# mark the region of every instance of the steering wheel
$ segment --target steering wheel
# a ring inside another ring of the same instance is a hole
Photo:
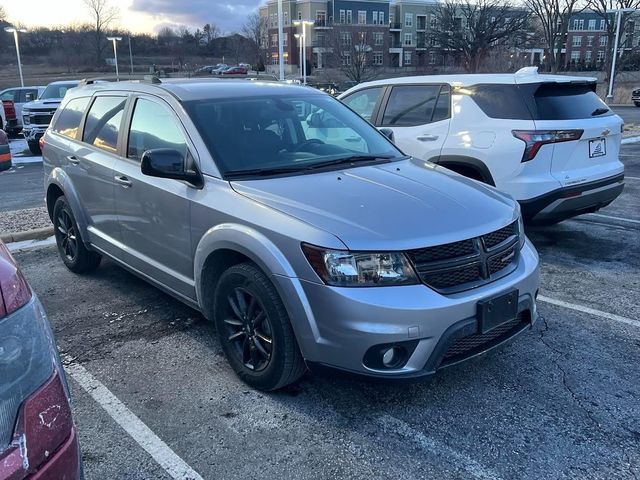
[[[298,152],[302,150],[306,147],[312,145],[318,144],[319,145],[323,145],[326,143],[318,139],[308,139],[303,142],[291,150],[294,152]]]

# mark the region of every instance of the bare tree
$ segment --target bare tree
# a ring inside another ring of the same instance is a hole
[[[438,24],[438,28],[432,30],[430,36],[435,44],[461,57],[465,68],[469,73],[477,72],[492,47],[500,45],[516,43],[517,38],[523,34],[528,22],[529,15],[528,11],[522,8],[517,8],[503,0],[445,0],[438,5],[435,13]]]
[[[259,72],[259,66],[264,64],[264,60],[265,48],[267,40],[267,25],[266,18],[262,17],[258,11],[250,14],[242,28],[241,32],[250,42],[250,47],[254,56],[255,62],[255,69]]]
[[[352,27],[336,25],[328,35],[326,42],[327,50],[326,54],[329,65],[337,69],[350,80],[358,83],[371,80],[379,76],[382,65],[376,63],[374,54],[375,34],[381,32],[374,32],[369,29],[358,31]],[[380,46],[381,52],[386,50]],[[386,36],[383,34],[383,41]]]
[[[105,35],[106,30],[116,21],[119,16],[119,10],[109,4],[108,0],[83,0],[92,18],[92,22],[94,29],[92,41],[95,55],[96,66],[102,63],[105,50],[107,46]]]
[[[203,38],[206,43],[206,45],[210,45],[212,41],[220,36],[220,32],[218,27],[214,24],[208,23],[204,25],[202,30],[203,34]]]
[[[585,5],[580,6],[579,0],[526,0],[526,5],[531,11],[538,23],[538,26],[544,43],[548,50],[548,62],[549,68],[552,73],[556,73],[561,65],[561,52],[566,41],[570,18],[574,14],[584,10]]]
[[[617,15],[612,13],[607,13],[607,10],[615,9],[630,8],[636,9],[640,8],[640,0],[588,0],[588,7],[597,13],[605,23],[605,31],[607,35],[607,49],[604,62],[605,80],[609,81],[615,41],[615,33],[617,25]],[[618,52],[622,53],[619,47],[623,47],[626,39],[624,32],[626,32],[633,12],[622,13]]]
[[[3,6],[0,6],[0,22],[4,22],[7,21],[7,16],[6,11]]]

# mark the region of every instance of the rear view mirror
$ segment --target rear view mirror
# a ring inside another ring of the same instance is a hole
[[[188,168],[186,159],[181,152],[171,149],[152,149],[144,152],[141,161],[141,170],[143,174],[154,177],[180,180],[185,181],[199,188],[203,186],[202,176],[194,169]]]
[[[394,135],[393,130],[392,130],[388,128],[382,128],[378,130],[392,142],[394,142]]]

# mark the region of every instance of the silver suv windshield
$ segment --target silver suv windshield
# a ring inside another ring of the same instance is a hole
[[[56,99],[63,98],[68,90],[76,87],[78,85],[75,83],[69,83],[67,84],[52,84],[46,87],[46,88],[39,99],[41,100],[52,99]]]
[[[184,103],[225,178],[265,176],[293,173],[302,173],[324,168],[344,167],[373,162],[386,162],[405,157],[395,146],[367,122],[333,98],[324,95],[286,96],[239,98],[191,101]]]

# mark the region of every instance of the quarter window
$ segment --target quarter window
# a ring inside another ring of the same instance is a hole
[[[117,146],[118,136],[122,121],[126,98],[111,96],[96,97],[91,107],[88,114],[83,134],[83,141],[111,153],[117,153]]]
[[[69,138],[76,139],[82,118],[91,98],[89,97],[71,99],[61,111],[55,123],[52,128],[53,131]]]
[[[424,85],[422,86],[399,86],[393,88],[383,117],[383,126],[417,126],[448,118],[449,87],[438,85]],[[443,95],[442,101],[438,98]]]
[[[368,121],[371,121],[373,112],[382,92],[383,88],[381,87],[377,87],[375,88],[368,88],[352,94],[343,100],[345,104],[355,111],[361,116]]]
[[[139,161],[147,150],[163,148],[177,150],[186,158],[188,151],[187,141],[174,114],[166,107],[155,102],[142,98],[137,100],[132,119],[129,135],[127,153],[128,158]]]
[[[16,102],[16,95],[17,91],[15,90],[9,90],[5,92],[0,96],[0,100],[4,101],[7,100]]]

